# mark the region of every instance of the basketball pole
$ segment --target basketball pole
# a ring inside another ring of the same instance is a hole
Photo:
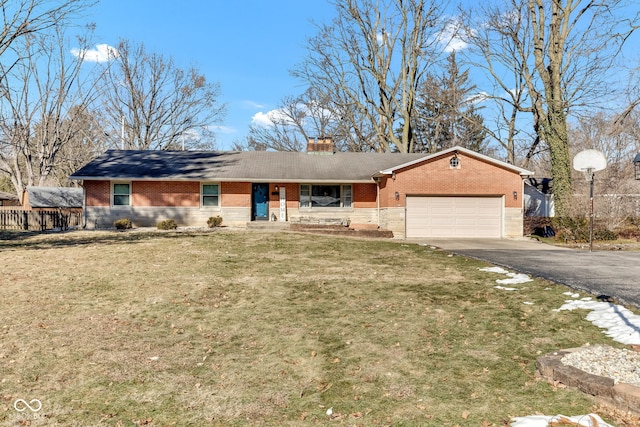
[[[594,172],[590,172],[590,230],[589,247],[589,251],[592,252],[593,248],[593,232],[594,212],[594,199],[593,201],[594,193]]]
[[[589,251],[593,252],[594,204],[594,184],[595,172],[606,169],[607,161],[605,155],[600,151],[593,149],[588,149],[580,152],[574,156],[573,163],[573,168],[577,171],[583,171],[585,178],[590,184],[590,202],[589,215],[590,219],[589,232]]]

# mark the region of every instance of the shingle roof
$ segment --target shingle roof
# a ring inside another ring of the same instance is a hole
[[[19,200],[18,197],[14,194],[9,193],[0,191],[0,200],[11,200],[15,201]]]
[[[424,154],[337,152],[333,154],[312,154],[297,152],[244,152],[109,150],[71,175],[70,179],[95,180],[209,180],[283,182],[371,182],[373,175],[380,171],[425,157]]]
[[[444,155],[455,152],[463,152],[523,175],[532,175],[532,172],[483,155],[461,147],[453,147],[434,154],[416,153],[374,153],[340,152],[329,154],[311,154],[300,152],[279,152],[249,151],[245,152],[118,150],[108,150],[69,177],[73,179],[92,180],[178,180],[254,182],[371,182],[374,176],[390,175],[393,171]]]
[[[77,208],[83,206],[83,190],[79,188],[47,187],[41,187],[33,186],[27,188],[29,199],[29,205],[33,208]]]

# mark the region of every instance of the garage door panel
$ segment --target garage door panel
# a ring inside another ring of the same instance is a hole
[[[407,197],[406,216],[407,237],[501,237],[502,231],[502,197],[419,197]]]

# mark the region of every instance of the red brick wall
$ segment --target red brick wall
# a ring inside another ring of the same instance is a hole
[[[404,206],[405,195],[419,194],[432,195],[505,195],[505,207],[522,208],[522,179],[518,173],[497,166],[479,159],[459,153],[460,168],[451,168],[449,162],[453,155],[449,154],[432,160],[427,163],[421,163],[405,169],[396,171],[396,180],[388,178],[381,183],[381,207]],[[395,200],[395,192],[399,192],[399,200]],[[517,200],[513,196],[513,191],[517,192]]]
[[[299,206],[299,183],[278,183],[276,184],[270,184],[269,189],[269,207],[270,211],[279,210],[280,205],[279,202],[279,194],[274,187],[278,186],[278,188],[284,187],[286,191],[287,209],[297,209]]]
[[[84,185],[86,197],[86,206],[110,206],[111,201],[110,198],[110,181],[84,181],[83,185]]]
[[[200,182],[174,181],[133,181],[131,190],[132,194],[132,206],[167,206],[196,207],[200,206]]]
[[[223,182],[221,185],[221,206],[228,207],[251,207],[251,194],[252,190],[251,183],[247,182]]]
[[[355,183],[352,188],[353,194],[353,208],[376,208],[377,206],[376,197],[377,199],[377,185],[373,183],[371,184],[361,184]]]

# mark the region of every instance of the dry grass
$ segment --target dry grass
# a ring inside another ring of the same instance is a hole
[[[537,280],[512,293],[494,289],[496,275],[477,270],[485,264],[417,245],[289,233],[219,232],[75,232],[59,235],[4,234],[0,246],[0,262],[3,266],[0,305],[0,424],[11,426],[201,426],[343,425],[348,426],[504,426],[511,417],[540,413],[582,414],[590,411],[593,403],[578,392],[553,387],[535,377],[535,357],[560,348],[612,342],[584,319],[584,313],[551,311],[563,304],[565,288]],[[36,414],[14,410],[15,399],[40,399],[43,409]]]

